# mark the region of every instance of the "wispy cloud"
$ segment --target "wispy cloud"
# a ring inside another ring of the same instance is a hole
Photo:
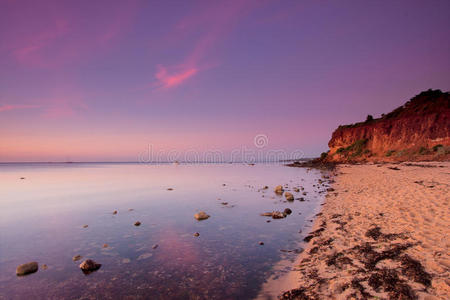
[[[260,3],[256,1],[229,1],[225,2],[210,2],[206,7],[204,6],[200,9],[195,9],[192,13],[187,15],[176,24],[172,33],[169,38],[173,47],[179,44],[189,43],[193,40],[194,44],[190,52],[186,53],[185,58],[177,64],[167,66],[159,64],[155,77],[157,81],[155,87],[171,88],[179,85],[188,79],[207,69],[212,65],[211,60],[218,60],[214,56],[214,51],[218,46],[218,44],[224,40],[234,28],[240,18],[251,10],[256,5]],[[197,34],[202,31],[202,34]]]
[[[27,109],[34,108],[38,108],[41,106],[37,105],[17,104],[9,105],[10,104],[6,104],[4,105],[0,105],[0,112],[2,112],[14,110]]]
[[[161,88],[170,88],[178,85],[190,78],[196,74],[198,70],[195,68],[190,68],[181,70],[183,71],[174,72],[170,74],[168,72],[166,68],[162,66],[159,66],[158,69],[159,69],[155,76],[159,83]]]
[[[62,94],[61,96],[57,96],[50,98],[46,98],[37,101],[41,104],[42,110],[41,116],[48,119],[56,119],[60,118],[73,117],[79,115],[84,112],[88,110],[89,107],[82,97],[78,96],[68,96],[63,93],[57,93],[56,95]]]
[[[25,14],[17,19],[6,15],[8,21],[20,34],[9,34],[2,37],[2,45],[0,45],[0,54],[9,55],[20,65],[26,67],[34,67],[51,69],[61,67],[74,62],[79,62],[100,52],[108,51],[113,41],[123,34],[133,24],[135,15],[138,11],[138,1],[129,1],[125,4],[118,3],[108,7],[106,12],[101,14],[96,18],[88,18],[81,20],[73,9],[72,11],[69,5],[56,5],[50,10],[44,10],[46,6],[38,7],[35,14]],[[17,14],[10,12],[11,16],[19,15],[22,6],[18,4],[9,9]],[[98,10],[103,12],[100,7],[93,5],[93,11]],[[37,16],[41,16],[38,20]]]

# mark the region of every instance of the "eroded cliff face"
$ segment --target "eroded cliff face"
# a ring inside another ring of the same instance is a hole
[[[358,123],[350,125],[340,126],[333,132],[332,137],[328,144],[330,150],[325,160],[329,161],[343,162],[350,161],[394,161],[417,160],[446,160],[450,158],[450,96],[448,92],[444,93],[438,90],[428,90],[414,97],[404,105],[377,119],[368,118],[365,122]]]

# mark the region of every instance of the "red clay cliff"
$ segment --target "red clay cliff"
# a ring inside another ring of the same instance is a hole
[[[406,161],[449,160],[450,156],[450,93],[438,90],[429,90],[421,93],[400,107],[378,119],[374,119],[369,115],[366,121],[350,125],[339,126],[333,133],[328,145],[330,149],[328,153],[323,153],[322,157],[325,161],[334,162],[383,161]]]

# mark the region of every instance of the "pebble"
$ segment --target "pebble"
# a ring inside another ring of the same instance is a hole
[[[278,185],[277,187],[276,185],[274,192],[278,194],[283,194],[284,190],[283,186],[282,185]]]
[[[18,266],[16,269],[16,275],[18,276],[22,276],[37,272],[38,270],[38,263],[36,262],[30,262]]]
[[[83,257],[80,255],[75,255],[72,259],[73,261],[77,261],[81,259]]]
[[[285,195],[287,201],[294,201],[294,197],[292,193],[288,192],[286,192]]]
[[[201,211],[199,212],[194,215],[195,219],[200,220],[198,221],[202,220],[205,220],[209,218],[210,216],[203,211]]]

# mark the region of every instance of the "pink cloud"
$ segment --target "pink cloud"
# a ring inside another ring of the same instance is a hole
[[[13,110],[23,109],[36,108],[41,107],[38,105],[28,105],[24,104],[20,105],[11,105],[5,104],[7,105],[0,105],[0,112],[8,111]]]
[[[159,87],[166,88],[170,88],[178,85],[182,83],[196,74],[198,70],[195,68],[190,68],[177,72],[170,74],[168,74],[167,70],[164,66],[159,66],[159,69],[155,76],[159,83]]]
[[[220,3],[216,2],[210,2],[206,7],[204,6],[200,9],[195,9],[193,13],[187,15],[176,24],[172,33],[167,40],[170,46],[175,48],[177,44],[189,43],[194,40],[194,45],[191,50],[180,63],[168,67],[159,65],[155,76],[158,82],[157,86],[168,88],[176,86],[196,75],[201,71],[208,69],[215,64],[210,61],[218,59],[210,57],[215,55],[214,49],[225,39],[234,28],[240,18],[261,2],[256,1],[229,1]],[[178,70],[169,74],[168,70]],[[197,33],[204,32],[199,36]]]

